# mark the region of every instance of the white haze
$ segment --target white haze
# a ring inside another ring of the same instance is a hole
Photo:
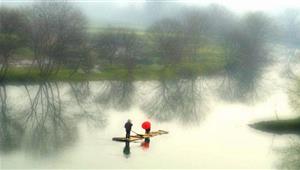
[[[134,27],[145,27],[152,23],[153,21],[162,17],[176,16],[181,11],[189,7],[203,7],[215,4],[226,7],[229,10],[235,13],[240,14],[256,11],[262,11],[274,15],[278,15],[282,13],[287,9],[300,9],[300,3],[296,0],[272,0],[274,1],[266,0],[164,0],[166,1],[141,0],[71,0],[71,2],[80,8],[87,17],[90,22],[91,26],[119,25],[124,26],[124,25]],[[36,0],[0,0],[0,6],[19,7],[30,6]]]

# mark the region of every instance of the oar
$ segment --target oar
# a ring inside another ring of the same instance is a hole
[[[131,130],[132,132],[141,137],[145,136],[144,135],[136,133],[135,131]]]

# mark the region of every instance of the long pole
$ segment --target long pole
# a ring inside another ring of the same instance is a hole
[[[131,130],[132,132],[139,136],[143,137],[143,135],[141,134],[136,133],[135,131]]]

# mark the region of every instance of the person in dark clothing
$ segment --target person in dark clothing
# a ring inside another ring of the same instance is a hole
[[[131,129],[133,125],[131,122],[130,118],[125,124],[124,127],[126,131],[126,138],[130,138],[130,135]]]

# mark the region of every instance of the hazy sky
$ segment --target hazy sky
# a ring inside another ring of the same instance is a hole
[[[234,11],[239,13],[249,11],[260,10],[268,12],[275,12],[282,9],[287,8],[300,8],[300,1],[298,0],[166,0],[163,2],[175,3],[182,3],[188,5],[207,5],[213,3],[219,4],[225,6]],[[82,5],[90,3],[112,3],[112,2],[117,6],[121,7],[132,6],[137,6],[135,7],[141,6],[147,0],[72,0],[70,1],[76,2],[80,2],[83,4]],[[11,5],[22,4],[26,2],[31,2],[34,0],[0,0],[3,4],[9,4]],[[156,1],[151,1],[154,2],[159,2],[158,0]]]
[[[151,21],[151,17],[159,17],[159,15],[165,16],[173,14],[179,10],[178,6],[182,6],[178,4],[182,4],[184,6],[207,6],[211,4],[218,4],[224,6],[233,12],[241,14],[245,12],[254,11],[263,11],[272,14],[279,14],[283,11],[288,8],[296,9],[300,9],[300,0],[232,0],[167,0],[163,1],[155,0],[101,0],[69,0],[75,3],[78,7],[82,9],[83,13],[89,18],[91,24],[97,25],[105,23],[113,24],[117,23],[122,24],[143,25],[148,23],[145,22]],[[0,0],[0,5],[11,6],[24,6],[29,5],[35,0]],[[145,9],[145,2],[152,2],[149,4],[154,4],[150,13],[145,13],[141,12]],[[158,4],[163,3],[164,8],[163,13]],[[153,8],[158,10],[153,10]]]
[[[270,12],[275,12],[281,9],[288,8],[300,8],[300,1],[298,0],[165,0],[165,2],[173,3],[176,2],[185,4],[190,5],[207,5],[213,3],[223,5],[236,12],[243,12],[247,11],[260,10]],[[83,6],[86,3],[112,3],[112,2],[118,6],[122,7],[123,6],[128,6],[128,5],[137,7],[142,5],[146,0],[71,0],[74,2],[81,2]],[[0,0],[3,4],[15,4],[27,2],[31,2],[34,0]],[[151,1],[154,2],[160,2],[158,1]]]

